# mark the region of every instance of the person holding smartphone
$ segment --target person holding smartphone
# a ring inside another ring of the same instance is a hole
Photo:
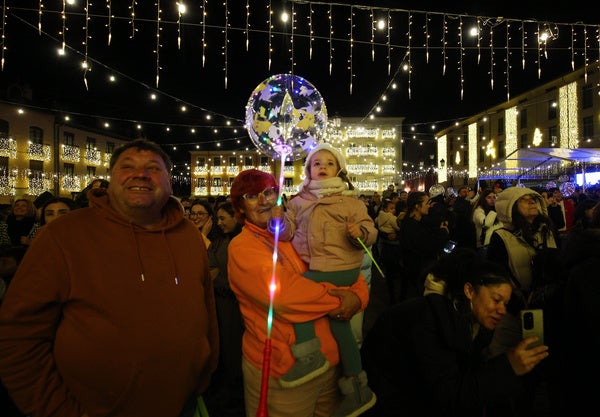
[[[548,347],[544,345],[528,349],[529,345],[537,341],[535,337],[527,338],[501,355],[489,360],[482,354],[490,343],[494,329],[506,313],[513,286],[505,269],[496,264],[482,259],[474,249],[456,248],[453,252],[442,256],[426,274],[425,294],[394,305],[379,316],[365,338],[361,350],[364,366],[369,376],[370,385],[379,400],[363,417],[376,417],[409,416],[414,417],[493,416],[505,406],[506,400],[518,397],[525,388],[524,378],[548,356]]]

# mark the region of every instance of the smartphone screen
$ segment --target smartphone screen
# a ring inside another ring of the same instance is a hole
[[[543,309],[529,309],[521,311],[521,326],[523,339],[525,338],[534,336],[538,338],[538,341],[532,343],[527,346],[527,350],[544,344],[543,312]]]
[[[449,240],[446,244],[444,248],[444,252],[446,253],[450,253],[454,250],[456,246],[456,242]]]

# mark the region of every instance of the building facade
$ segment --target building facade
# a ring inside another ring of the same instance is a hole
[[[599,63],[596,62],[553,81],[531,90],[499,105],[483,111],[435,134],[437,145],[438,176],[439,182],[451,186],[473,183],[482,178],[489,179],[505,179],[503,171],[493,169],[501,161],[519,149],[528,148],[600,148],[600,78]],[[545,170],[551,176],[557,177],[568,168],[564,163],[560,166],[539,166],[539,175]]]
[[[23,196],[36,196],[47,190],[57,196],[70,197],[84,188],[94,178],[108,178],[108,166],[113,149],[126,140],[114,137],[102,133],[69,125],[67,120],[58,120],[54,114],[33,109],[16,104],[0,103],[0,202],[9,203],[16,198]]]
[[[396,183],[401,176],[402,158],[402,126],[403,118],[381,118],[366,120],[350,118],[334,118],[329,121],[329,125],[324,140],[339,148],[345,157],[350,180],[361,193],[370,194],[383,191],[389,184]],[[264,155],[255,150],[243,151],[211,151],[191,151],[192,195],[198,197],[228,195],[232,181],[239,172],[246,169],[255,168],[271,173],[279,179],[281,162]],[[296,193],[299,185],[304,178],[304,159],[294,161],[285,161],[283,169],[283,193],[290,196]]]

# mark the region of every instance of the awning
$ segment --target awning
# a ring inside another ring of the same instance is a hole
[[[495,164],[492,168],[481,173],[478,179],[556,179],[561,176],[584,172],[589,169],[596,170],[600,169],[600,148],[579,148],[575,149],[561,148],[522,148],[514,151],[503,160]]]

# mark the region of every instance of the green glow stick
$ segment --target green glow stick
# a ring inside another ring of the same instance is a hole
[[[376,266],[382,277],[385,277],[385,275],[375,260],[372,254],[367,247],[362,241],[359,237],[356,238],[363,247],[366,252],[369,256],[375,266]]]

